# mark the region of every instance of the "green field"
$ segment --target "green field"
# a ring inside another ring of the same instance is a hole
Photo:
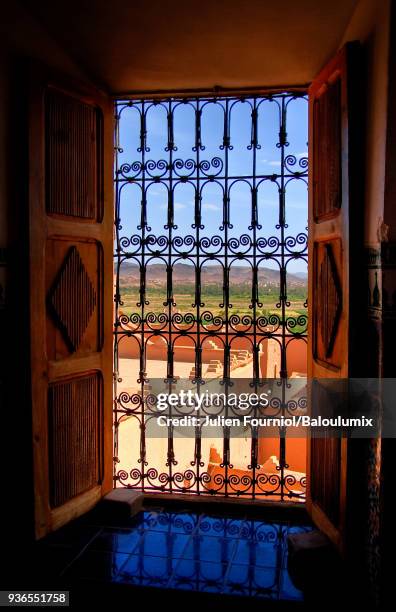
[[[246,285],[230,285],[229,301],[233,305],[229,309],[229,315],[236,314],[240,316],[247,315],[252,316],[252,310],[249,306],[251,299],[251,289]],[[225,312],[220,306],[223,299],[222,292],[218,285],[207,285],[202,288],[201,295],[201,300],[205,305],[200,307],[200,312],[210,311],[214,316],[224,316]],[[190,284],[177,284],[173,296],[175,304],[174,311],[195,314],[196,310],[192,305],[194,301],[194,287]],[[269,291],[259,293],[259,300],[263,307],[256,307],[256,317],[274,314],[281,317],[281,310],[275,306],[279,300],[279,290],[274,287]],[[291,317],[295,318],[301,315],[307,315],[307,310],[304,305],[306,294],[304,287],[291,289],[288,293],[287,299],[290,303],[290,307],[286,308],[286,318]],[[165,287],[156,286],[147,288],[146,295],[146,300],[150,303],[144,307],[146,313],[151,312],[158,314],[165,312],[166,292]],[[120,286],[122,304],[119,309],[125,314],[140,313],[140,308],[135,305],[139,301],[138,286]],[[304,333],[306,326],[297,326],[292,330],[298,333]]]

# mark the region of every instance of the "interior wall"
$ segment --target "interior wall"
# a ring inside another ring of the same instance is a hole
[[[359,333],[362,340],[361,351],[368,357],[360,376],[383,377],[385,363],[384,340],[389,334],[384,327],[384,284],[389,283],[389,246],[396,236],[396,223],[392,224],[392,218],[396,218],[394,206],[389,195],[393,188],[395,181],[388,167],[390,159],[396,159],[394,143],[390,147],[388,131],[391,105],[390,88],[392,69],[390,62],[391,36],[391,14],[392,4],[390,0],[360,0],[342,40],[341,45],[350,40],[361,40],[365,65],[364,101],[365,109],[365,159],[359,174],[364,187],[364,237],[366,261],[361,263],[365,268],[362,275],[366,280],[366,292],[361,295],[368,295],[365,333]],[[353,441],[360,466],[355,462],[353,466],[357,479],[362,471],[362,462],[365,474],[360,482],[362,493],[354,498],[353,510],[357,536],[361,539],[354,553],[358,559],[357,568],[359,582],[368,586],[368,594],[375,606],[380,606],[383,595],[381,584],[382,561],[385,557],[381,539],[384,526],[383,465],[383,445],[381,440]],[[384,259],[388,270],[384,275]],[[361,542],[363,532],[366,540]],[[393,185],[390,190],[390,180]]]
[[[5,535],[18,540],[30,535],[33,520],[32,497],[31,417],[29,399],[29,349],[27,332],[29,299],[28,279],[25,272],[28,243],[26,216],[26,190],[28,171],[26,155],[27,147],[26,134],[27,60],[42,62],[74,78],[80,78],[84,76],[67,55],[18,3],[14,1],[2,6],[0,29],[0,240],[0,397],[2,441],[2,477],[3,487],[12,487],[11,503],[2,504],[2,511],[5,515],[6,524],[12,526],[18,519],[18,529],[7,529]],[[23,512],[24,520],[20,520]]]
[[[396,84],[394,76],[396,69],[396,3],[392,2],[390,25],[389,65],[388,70],[389,79],[388,98],[385,179],[384,208],[384,222],[386,230],[381,238],[377,259],[381,270],[380,317],[382,330],[381,375],[387,378],[395,378],[395,357],[394,350],[396,339],[396,328],[395,324],[396,310],[396,146]],[[380,605],[391,599],[393,586],[392,563],[388,563],[394,552],[393,542],[394,518],[396,511],[394,489],[394,463],[396,448],[396,439],[383,439],[380,444],[374,446],[372,455],[377,459],[374,465],[372,482],[375,483],[379,496],[379,503],[373,514],[378,518],[374,544],[380,563],[376,565],[378,586],[377,588]]]
[[[211,90],[215,86],[231,88],[289,85],[306,85],[336,48],[343,30],[348,22],[357,0],[283,0],[282,4],[260,0],[201,0],[197,3],[174,0],[167,2],[163,0],[125,2],[117,4],[117,10],[106,0],[22,0],[51,30],[68,49],[72,49],[76,56],[108,91],[115,94],[137,91],[201,89]]]
[[[10,143],[11,136],[10,131],[11,97],[16,77],[15,71],[17,66],[22,58],[30,58],[40,61],[76,78],[83,78],[84,74],[68,56],[46,32],[41,25],[32,18],[16,1],[6,3],[2,10],[0,26],[0,175],[0,248],[7,246],[9,241],[9,216],[8,211],[12,197],[12,189],[10,185],[9,159]]]
[[[367,66],[366,97],[366,154],[365,167],[362,171],[362,178],[365,182],[365,233],[364,238],[366,244],[378,244],[380,235],[385,230],[382,226],[384,215],[385,158],[386,152],[388,77],[389,28],[390,0],[361,0],[357,6],[341,42],[341,47],[346,41],[358,40],[363,44]]]

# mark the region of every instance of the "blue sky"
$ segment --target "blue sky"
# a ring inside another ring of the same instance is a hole
[[[257,152],[256,174],[280,173],[280,149],[276,147],[279,129],[278,108],[275,103],[266,100],[260,104],[258,124],[258,140],[261,147]],[[233,108],[231,115],[231,143],[234,147],[229,153],[229,177],[252,174],[253,152],[247,148],[250,143],[251,108],[248,103],[238,102]],[[293,155],[298,159],[294,169],[299,170],[298,161],[307,156],[308,105],[304,98],[290,101],[288,106],[287,129],[289,146],[285,150],[287,155]],[[286,199],[286,236],[295,236],[301,232],[306,232],[307,220],[307,186],[302,180],[292,180],[287,184]],[[214,157],[224,158],[224,152],[218,147],[222,144],[223,130],[223,113],[219,105],[207,104],[202,115],[202,143],[206,149],[200,152],[200,160],[210,160]],[[177,151],[173,152],[174,159],[195,159],[194,144],[195,133],[194,112],[191,106],[182,104],[174,111],[174,134]],[[266,181],[260,188],[258,194],[258,206],[259,222],[263,227],[258,234],[267,238],[271,236],[279,237],[281,232],[277,229],[279,204],[277,185]],[[168,154],[165,150],[167,139],[166,109],[160,106],[152,106],[147,113],[147,127],[149,151],[146,155],[146,160],[168,160]],[[244,233],[249,233],[251,202],[250,188],[245,182],[234,183],[230,193],[230,219],[233,226],[228,235],[238,237]],[[140,160],[139,145],[140,121],[138,112],[132,108],[125,108],[120,123],[120,145],[124,151],[119,155],[119,165]],[[200,236],[222,235],[219,229],[222,219],[222,190],[216,183],[208,183],[203,190],[202,209],[202,221],[205,227]],[[194,190],[191,184],[179,184],[175,190],[175,222],[179,227],[173,234],[182,236],[195,233],[192,228],[194,209]],[[137,229],[140,219],[140,191],[137,186],[128,185],[123,189],[121,201],[122,235],[129,236],[140,233]],[[168,233],[164,230],[167,214],[167,190],[160,184],[153,184],[148,190],[148,222],[152,233],[159,235]],[[291,272],[306,272],[306,263],[301,260],[291,261],[287,268]],[[275,267],[268,262],[268,267]]]

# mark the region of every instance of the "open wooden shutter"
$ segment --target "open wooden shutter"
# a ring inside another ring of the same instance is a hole
[[[30,325],[33,447],[36,537],[40,537],[90,509],[112,486],[112,235],[113,211],[112,156],[113,151],[112,106],[107,97],[82,86],[67,84],[39,69],[33,69],[31,75],[29,118],[29,170]]]
[[[352,375],[351,310],[354,251],[353,233],[358,228],[354,223],[355,210],[358,205],[362,216],[362,203],[357,202],[354,173],[356,149],[356,119],[360,109],[354,108],[353,101],[357,91],[356,87],[358,43],[349,43],[326,66],[314,80],[309,90],[309,161],[310,165],[309,200],[309,324],[308,377],[322,379],[346,379]],[[310,439],[308,445],[308,492],[307,507],[314,521],[342,551],[344,544],[348,471],[348,442],[344,439],[327,437],[319,439]],[[316,393],[315,400],[321,406],[311,406],[312,413],[318,408],[320,413],[329,400],[325,384],[319,385],[320,397]]]

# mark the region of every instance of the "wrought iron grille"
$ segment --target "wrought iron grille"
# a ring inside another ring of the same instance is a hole
[[[175,440],[170,425],[164,444],[146,438],[151,378],[162,378],[172,387],[180,377],[198,386],[209,377],[216,377],[226,385],[233,377],[244,377],[257,386],[262,378],[273,378],[281,389],[280,400],[272,406],[279,413],[290,414],[303,407],[304,399],[286,401],[285,393],[290,377],[306,376],[307,290],[307,99],[303,94],[290,92],[259,96],[119,100],[116,104],[115,236],[114,411],[114,484],[149,491],[175,492],[259,498],[304,500],[305,493],[305,469],[291,465],[286,452],[294,443],[293,456],[305,450],[280,430],[272,453],[269,442],[261,442],[254,427],[246,435],[246,444],[243,451],[230,441],[229,428],[224,427],[223,438],[205,449],[199,426],[192,442]]]

